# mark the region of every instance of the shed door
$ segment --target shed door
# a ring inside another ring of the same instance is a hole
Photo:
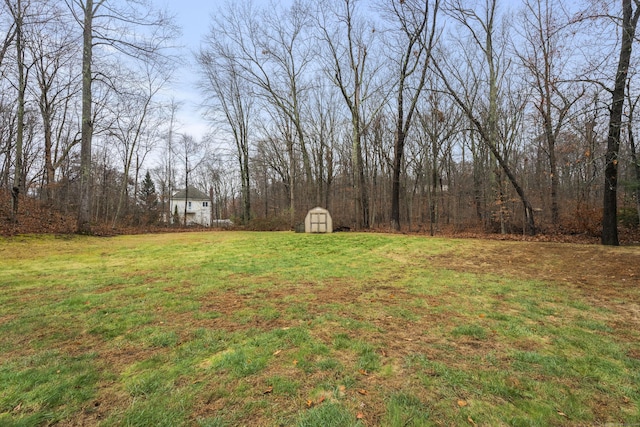
[[[310,224],[311,222],[311,233],[327,233],[327,213],[311,213]]]

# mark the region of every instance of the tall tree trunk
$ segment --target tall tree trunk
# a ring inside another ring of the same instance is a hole
[[[339,89],[351,114],[352,133],[351,140],[351,151],[353,186],[354,192],[353,197],[356,229],[369,228],[369,203],[364,172],[364,164],[362,144],[362,136],[364,125],[362,105],[366,97],[365,75],[367,59],[367,47],[365,42],[354,26],[354,20],[355,2],[350,0],[343,0],[344,14],[340,16],[340,23],[345,25],[346,34],[346,45],[343,53],[341,52],[326,27],[322,28],[324,35],[332,56],[332,70],[335,74],[334,82]],[[343,73],[342,61],[346,56],[350,77]]]
[[[55,180],[55,168],[53,164],[52,152],[53,146],[53,140],[51,118],[51,113],[43,108],[42,115],[43,119],[45,154],[45,193],[46,201],[49,203],[53,202],[55,196],[53,187]]]
[[[473,167],[472,171],[473,179],[473,189],[475,213],[478,221],[484,228],[486,227],[484,215],[484,209],[483,184],[482,173],[485,168],[483,167],[485,162],[484,150],[482,150],[476,143],[474,132],[470,130],[469,135],[471,143],[471,148],[473,160]]]
[[[558,200],[558,193],[559,181],[557,169],[557,161],[555,149],[555,137],[548,138],[547,144],[549,151],[550,176],[551,180],[551,189],[550,193],[551,201],[551,218],[554,226],[559,226],[560,210]]]
[[[173,138],[175,118],[178,105],[172,100],[170,107],[170,119],[167,140],[166,179],[167,183],[166,188],[166,196],[170,202],[167,205],[167,211],[165,212],[167,224],[173,224],[173,212],[171,210],[171,201],[175,189],[174,186],[174,174],[173,161],[174,153]]]
[[[369,205],[367,195],[364,171],[364,165],[361,139],[362,139],[360,119],[358,114],[356,114],[352,121],[353,126],[352,145],[353,178],[355,194],[355,207],[356,229],[369,228]],[[358,103],[356,103],[356,109],[360,109]],[[356,101],[358,95],[356,95]]]
[[[602,234],[601,241],[603,245],[619,245],[617,222],[617,186],[620,139],[625,92],[628,70],[630,64],[633,42],[640,12],[640,8],[636,0],[636,8],[634,12],[632,5],[632,0],[622,0],[623,15],[620,53],[614,88],[612,95],[607,143],[604,192],[603,209]]]
[[[80,193],[77,224],[77,232],[80,234],[91,234],[91,229],[92,183],[91,176],[91,157],[93,128],[92,115],[92,49],[93,45],[92,28],[94,11],[93,0],[86,0],[84,7],[83,44],[82,73],[82,118],[80,168]]]
[[[241,161],[242,165],[241,169],[242,181],[243,210],[243,221],[246,223],[251,220],[251,208],[250,185],[250,177],[249,160],[248,143],[249,142],[245,141],[242,148],[243,154]]]
[[[297,135],[298,143],[299,144],[303,162],[303,167],[306,179],[305,188],[306,197],[311,197],[313,185],[313,175],[310,157],[306,144],[302,121],[299,110],[297,90],[296,87],[295,82],[291,82],[294,93],[292,121],[293,120]]]
[[[15,38],[17,59],[18,81],[18,97],[17,116],[16,151],[14,177],[14,181],[12,187],[12,204],[11,217],[12,221],[17,221],[19,202],[19,194],[25,192],[25,185],[23,161],[23,143],[24,135],[25,101],[26,81],[25,73],[23,35],[23,13],[21,0],[17,0],[16,8],[13,12],[16,30],[16,34]]]
[[[185,186],[184,215],[183,224],[185,228],[188,224],[187,219],[188,209],[189,189],[188,182],[189,184],[188,177],[189,173],[188,164],[188,159],[185,155]]]
[[[392,177],[392,192],[391,215],[391,228],[399,232],[400,228],[400,178],[405,141],[405,135],[402,129],[402,124],[398,122],[396,131],[396,135],[394,147],[394,153]],[[402,112],[398,110],[398,117],[401,117]],[[399,100],[399,110],[402,108],[400,104],[403,101]]]
[[[295,228],[296,201],[295,186],[296,188],[295,170],[296,164],[294,154],[294,144],[292,140],[292,137],[288,131],[287,140],[287,146],[289,161],[289,174],[288,178],[289,200],[289,214],[290,226]]]
[[[437,214],[438,210],[438,190],[438,163],[437,159],[439,148],[435,137],[431,142],[432,147],[431,170],[431,192],[429,200],[430,208],[430,235],[434,236],[436,231],[438,218]]]
[[[435,40],[436,30],[436,18],[439,7],[439,0],[433,3],[431,28],[428,32],[429,12],[430,1],[426,0],[416,4],[416,9],[411,11],[409,16],[415,17],[415,21],[404,15],[405,11],[401,1],[399,8],[394,5],[394,11],[402,27],[407,42],[401,58],[398,85],[396,120],[396,128],[392,177],[391,214],[391,227],[396,230],[400,230],[400,180],[406,136],[409,131],[418,100],[423,90]],[[413,87],[408,82],[408,78],[415,72],[419,73],[419,82]],[[409,104],[405,115],[405,90]]]
[[[630,119],[628,125],[628,130],[630,146],[632,162],[633,162],[633,166],[636,183],[635,184],[635,189],[636,207],[638,218],[640,224],[640,159],[638,158],[635,141],[634,134],[632,129],[631,118],[630,114]]]

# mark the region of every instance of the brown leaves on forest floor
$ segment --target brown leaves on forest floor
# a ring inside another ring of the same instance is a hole
[[[70,210],[65,212],[39,200],[28,197],[20,197],[17,221],[11,221],[11,195],[5,190],[0,189],[0,236],[12,236],[26,234],[71,234],[75,233],[77,225],[75,212]],[[92,234],[98,236],[109,236],[131,234],[160,233],[191,231],[203,231],[203,227],[169,227],[162,225],[141,225],[137,226],[131,225],[118,225],[115,229],[109,221],[92,225]],[[122,222],[134,222],[130,217]]]
[[[476,273],[484,273],[527,280],[543,280],[566,288],[567,292],[574,293],[591,301],[596,305],[613,309],[621,315],[625,322],[632,322],[640,326],[640,248],[634,246],[614,248],[592,245],[546,243],[496,242],[489,240],[477,240],[473,253],[461,253],[433,256],[432,260],[436,265],[453,270]]]
[[[484,241],[480,240],[476,244],[481,247],[473,253],[437,256],[437,263],[446,268],[477,273],[481,272],[527,279],[539,279],[557,282],[567,282],[585,286],[595,286],[599,288],[603,285],[621,287],[640,284],[640,267],[637,248],[631,247],[614,250],[600,246],[571,244],[562,245],[555,243],[540,243],[530,244],[514,242],[503,242],[496,244],[490,240]]]
[[[7,236],[22,234],[28,234],[41,233],[48,234],[52,233],[61,234],[73,233],[75,229],[75,219],[73,215],[63,213],[39,201],[30,198],[20,197],[19,201],[18,220],[15,222],[11,220],[11,197],[8,191],[4,190],[0,190],[0,235]]]
[[[76,219],[75,212],[69,211],[65,212],[39,200],[28,197],[21,197],[19,206],[18,221],[13,223],[10,219],[11,197],[8,191],[0,189],[0,236],[10,236],[24,234],[73,234],[76,229]],[[550,242],[565,243],[600,244],[599,236],[587,230],[577,233],[575,229],[564,231],[545,230],[533,236],[518,234],[509,234],[505,235],[485,232],[481,230],[466,229],[458,230],[444,226],[437,232],[437,237],[468,238],[475,238],[506,241]],[[128,234],[162,233],[211,230],[212,229],[191,226],[187,228],[161,225],[119,225],[115,227],[109,222],[94,224],[92,228],[93,234],[99,236],[110,236]],[[634,229],[619,227],[619,237],[622,245],[640,245],[640,228]],[[409,231],[408,234],[428,235],[428,230],[420,228],[416,231]],[[388,228],[378,226],[368,231],[376,232],[390,232]],[[124,218],[122,222],[135,223],[131,218]],[[247,227],[252,229],[263,230],[259,227]],[[278,229],[284,229],[281,225]]]

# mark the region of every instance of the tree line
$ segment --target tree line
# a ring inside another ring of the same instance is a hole
[[[215,10],[197,52],[186,52],[177,45],[178,31],[170,14],[145,0],[3,0],[0,29],[0,186],[12,194],[11,221],[18,221],[20,197],[38,198],[53,208],[77,215],[77,232],[90,233],[92,223],[133,224],[170,221],[169,199],[176,190],[194,186],[210,194],[215,218],[230,218],[246,224],[260,220],[293,228],[314,205],[330,209],[336,225],[354,229],[379,228],[427,231],[477,229],[502,233],[551,231],[600,233],[603,244],[619,245],[618,226],[637,227],[640,219],[640,169],[635,142],[637,91],[635,42],[640,0],[522,0],[518,2],[443,0],[298,0],[266,4],[244,0],[226,3]],[[176,64],[190,60],[199,75],[198,102],[212,132],[199,138],[183,131],[178,116],[184,105],[170,97]]]

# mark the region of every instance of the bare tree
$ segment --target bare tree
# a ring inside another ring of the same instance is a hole
[[[162,215],[165,222],[170,223],[172,214],[170,204],[170,200],[176,187],[175,148],[174,150],[176,132],[179,128],[176,116],[181,104],[172,98],[165,107],[164,116],[165,122],[168,122],[167,127],[162,129],[166,133],[162,136],[163,144],[160,156],[160,166],[155,170],[156,178],[160,185],[160,194]]]
[[[363,136],[367,122],[365,115],[365,105],[376,89],[373,83],[379,67],[369,56],[370,49],[375,49],[374,44],[376,36],[375,26],[361,15],[358,0],[327,0],[320,3],[321,10],[318,17],[321,36],[326,50],[324,67],[327,74],[340,91],[350,115],[351,127],[351,148],[353,181],[355,200],[355,223],[357,229],[368,228],[370,223],[369,210],[369,199],[365,177],[365,170],[363,150]],[[370,117],[376,117],[375,113]]]
[[[145,156],[151,148],[159,127],[161,118],[157,113],[160,108],[155,99],[168,80],[167,72],[149,63],[144,63],[140,75],[131,72],[131,79],[125,79],[123,75],[127,74],[123,69],[120,73],[121,79],[126,82],[120,84],[126,86],[119,89],[117,96],[117,102],[114,106],[117,111],[113,111],[113,122],[106,134],[119,142],[118,150],[120,151],[123,162],[123,176],[122,185],[116,209],[114,214],[112,226],[115,227],[122,209],[124,201],[128,198],[128,182],[135,155],[137,160],[139,160],[137,155],[142,147],[145,151]],[[136,161],[136,183],[138,175],[139,161]]]
[[[439,197],[443,192],[444,186],[442,176],[444,161],[447,152],[451,151],[452,139],[456,133],[461,132],[460,125],[462,118],[459,112],[454,106],[449,104],[434,82],[432,82],[428,99],[420,105],[424,111],[420,111],[417,118],[419,124],[418,131],[421,151],[423,151],[424,163],[424,168],[428,173],[428,191],[429,229],[431,235],[435,235],[439,219]]]
[[[42,123],[44,143],[44,173],[43,177],[44,197],[48,202],[54,201],[54,190],[56,178],[56,171],[67,159],[71,151],[80,141],[69,133],[74,125],[73,118],[74,99],[79,90],[77,79],[79,70],[76,66],[76,60],[79,53],[76,37],[65,22],[63,14],[58,5],[54,5],[51,11],[51,17],[33,30],[34,36],[39,33],[40,37],[31,37],[28,48],[33,61],[33,76],[37,84],[30,87],[31,94],[37,101]]]
[[[260,160],[268,165],[280,178],[288,196],[288,208],[290,226],[293,226],[296,218],[296,184],[298,172],[298,160],[295,149],[295,127],[290,118],[285,115],[279,110],[274,110],[268,109],[259,122],[260,131],[262,138],[258,142],[259,146],[258,148]]]
[[[393,74],[397,76],[396,88],[395,135],[391,200],[391,227],[396,230],[400,230],[400,177],[402,166],[406,136],[411,126],[413,117],[425,84],[434,46],[436,41],[437,21],[440,4],[439,0],[430,1],[418,0],[408,0],[400,2],[392,2],[390,6],[392,23],[398,27],[398,58],[393,59],[398,62],[393,66],[398,67]]]
[[[636,208],[639,222],[640,224],[640,158],[635,138],[634,125],[636,107],[640,101],[640,96],[631,96],[631,89],[630,87],[631,79],[629,79],[626,96],[627,100],[628,113],[627,130],[627,134],[629,141],[632,173],[635,181],[633,185],[635,196]]]
[[[239,68],[233,59],[231,52],[219,51],[223,46],[212,42],[207,49],[202,48],[197,57],[203,79],[201,86],[210,97],[205,103],[209,111],[207,115],[210,119],[215,121],[219,113],[223,116],[225,122],[231,131],[236,148],[236,157],[240,172],[242,199],[242,219],[244,223],[251,219],[249,152],[251,121],[253,110],[253,103],[247,81],[241,77]]]
[[[219,13],[214,20],[214,25],[206,41],[209,50],[227,58],[235,64],[234,71],[250,83],[256,95],[264,99],[293,125],[294,137],[301,155],[307,189],[313,184],[313,175],[302,118],[303,100],[308,88],[306,77],[315,56],[314,40],[310,33],[310,16],[311,4],[301,0],[295,0],[288,9],[268,10],[256,10],[250,1],[234,5],[230,4],[226,10]],[[291,204],[293,219],[295,216],[295,203]]]
[[[2,65],[5,57],[15,38],[16,34],[16,30],[15,21],[12,19],[1,43],[0,44],[0,66]],[[11,6],[11,3],[9,1],[5,0],[4,6]],[[12,15],[11,11],[9,9],[9,15]]]
[[[0,186],[7,188],[11,188],[9,184],[12,154],[13,128],[15,123],[11,106],[15,103],[13,99],[9,100],[7,96],[8,90],[4,90],[7,86],[0,86],[0,158],[2,158],[2,163],[0,166]],[[8,73],[8,66],[4,66],[6,57],[9,53],[16,35],[15,21],[10,11],[5,12],[5,9],[9,3],[5,1],[0,3],[0,18],[5,18],[0,21],[2,27],[3,37],[0,44],[0,83],[8,83],[5,77]]]
[[[15,152],[15,161],[13,185],[11,189],[12,201],[11,217],[13,221],[17,221],[17,217],[19,205],[19,195],[25,193],[25,183],[23,159],[24,134],[25,118],[25,98],[27,82],[27,73],[29,66],[25,63],[26,59],[25,50],[25,21],[29,5],[29,1],[17,0],[14,2],[10,0],[4,0],[7,8],[11,15],[15,29],[15,41],[17,77],[16,89],[17,91],[17,118]]]
[[[610,111],[607,141],[607,150],[605,156],[606,164],[604,173],[605,175],[603,209],[602,234],[601,241],[603,245],[619,245],[617,217],[617,199],[618,171],[621,129],[622,125],[622,116],[625,98],[625,91],[633,44],[640,12],[640,0],[622,0],[622,13],[620,38],[620,51],[613,90],[611,90],[612,99]]]
[[[469,62],[461,67],[456,67],[442,59],[433,63],[448,92],[468,118],[486,145],[518,195],[523,205],[526,227],[531,235],[536,232],[533,208],[505,155],[504,151],[500,149],[499,112],[500,79],[505,75],[507,66],[503,56],[504,48],[500,49],[494,44],[498,27],[497,0],[485,0],[479,11],[467,8],[460,0],[452,0],[449,6],[449,14],[468,32],[468,39],[474,48],[478,49],[482,67],[480,71],[473,69],[478,65]],[[486,80],[487,103],[485,112],[478,108],[477,89],[465,87],[463,92],[458,92],[454,86],[454,80],[464,86],[479,84],[480,80]],[[460,68],[470,74],[485,73],[481,79],[476,75],[473,82],[466,82],[460,73]],[[500,191],[498,202],[501,209],[504,204],[503,195]]]
[[[327,209],[331,210],[331,194],[332,186],[335,176],[335,164],[334,155],[340,136],[340,115],[335,106],[339,95],[333,85],[327,85],[325,81],[319,79],[313,90],[311,103],[307,112],[309,128],[309,136],[316,180],[316,197],[315,204],[323,206]]]
[[[194,137],[188,134],[182,134],[176,146],[176,154],[181,160],[184,167],[183,171],[184,173],[183,180],[185,187],[185,201],[183,225],[187,227],[187,215],[190,179],[191,173],[199,167],[207,157],[207,156],[203,141],[196,141]]]
[[[571,32],[567,30],[566,22],[560,22],[559,13],[565,9],[561,0],[525,0],[521,14],[523,24],[521,28],[525,39],[523,46],[516,47],[517,53],[527,72],[535,93],[534,106],[541,120],[542,133],[548,157],[551,186],[551,220],[556,227],[559,223],[560,210],[558,198],[559,176],[556,148],[558,138],[565,125],[567,117],[575,103],[584,95],[584,89],[574,91],[568,78],[563,76],[568,58],[562,56],[562,46],[566,46],[571,39]]]
[[[208,191],[212,208],[211,213],[210,224],[215,225],[219,224],[216,220],[229,218],[226,205],[229,199],[229,194],[226,194],[225,187],[226,181],[231,180],[234,174],[229,173],[229,165],[225,165],[221,158],[212,153],[208,153],[205,159],[204,158],[200,167],[195,170],[191,180],[197,187]]]
[[[83,0],[65,0],[66,4],[83,31],[82,46],[82,117],[80,175],[81,181],[77,225],[77,232],[83,234],[91,233],[91,209],[92,201],[91,178],[91,159],[92,139],[94,131],[92,85],[94,78],[94,46],[108,46],[111,50],[137,60],[152,60],[161,57],[161,50],[174,35],[174,28],[169,17],[163,12],[152,8],[147,0]]]

